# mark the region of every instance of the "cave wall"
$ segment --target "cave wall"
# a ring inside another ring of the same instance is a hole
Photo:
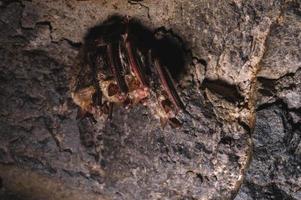
[[[0,197],[8,199],[197,199],[301,199],[300,157],[301,147],[300,130],[301,81],[300,73],[301,11],[299,1],[180,1],[123,1],[119,0],[101,1],[5,1],[0,1],[0,88]],[[159,121],[154,118],[147,107],[137,106],[131,109],[114,108],[112,123],[102,119],[93,124],[89,119],[76,120],[77,108],[70,96],[69,83],[75,68],[74,64],[83,43],[83,38],[89,29],[100,24],[112,14],[128,15],[137,19],[154,32],[160,28],[178,36],[188,57],[185,70],[178,82],[178,89],[190,115],[179,113],[179,117],[184,123],[180,129],[162,128]]]

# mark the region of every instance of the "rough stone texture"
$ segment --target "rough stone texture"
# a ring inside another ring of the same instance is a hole
[[[300,157],[301,153],[300,132],[300,40],[300,4],[296,1],[238,1],[177,1],[163,0],[125,1],[121,0],[105,1],[42,1],[0,1],[0,135],[0,197],[15,199],[222,199],[233,199],[241,186],[251,153],[251,131],[254,145],[252,162],[236,199],[300,199]],[[88,29],[100,23],[112,14],[127,14],[136,18],[151,29],[162,27],[182,38],[185,50],[191,57],[179,82],[179,88],[190,115],[181,114],[180,118],[184,121],[183,127],[177,130],[167,127],[163,130],[145,107],[139,106],[129,110],[115,108],[112,124],[100,120],[94,125],[87,119],[81,121],[75,120],[77,109],[70,98],[69,87],[69,76],[74,68],[74,63],[84,36]],[[255,111],[257,119],[255,124]]]
[[[254,132],[252,137],[254,145],[252,161],[246,175],[245,182],[238,195],[235,200],[246,200],[285,199],[294,200],[301,199],[301,156],[300,152],[301,142],[301,63],[300,51],[301,43],[301,9],[300,4],[292,3],[286,6],[278,22],[273,28],[267,41],[267,50],[260,64],[261,68],[257,80],[258,81],[257,117]]]

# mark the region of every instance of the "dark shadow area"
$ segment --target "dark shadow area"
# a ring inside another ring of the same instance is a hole
[[[184,47],[184,43],[183,41],[179,36],[172,32],[161,28],[156,31],[156,36],[157,40],[155,50],[157,51],[161,61],[163,65],[165,65],[171,74],[173,78],[178,79],[182,73],[184,73],[185,68],[187,60],[188,60],[187,55],[185,55]]]
[[[118,43],[118,41],[122,40],[122,35],[128,32],[129,39],[133,46],[139,53],[135,52],[135,56],[141,56],[136,60],[143,60],[145,65],[145,72],[150,74],[151,70],[152,64],[149,58],[149,51],[150,51],[159,58],[160,62],[170,73],[175,80],[178,80],[181,74],[184,73],[185,67],[188,60],[183,41],[180,37],[171,31],[161,28],[153,30],[145,26],[138,20],[134,18],[124,17],[126,16],[113,15],[99,25],[94,27],[89,30],[84,39],[85,46],[84,51],[87,52],[97,52],[97,47],[96,40],[98,42],[101,40],[102,45]]]
[[[235,85],[231,85],[221,80],[211,80],[205,79],[202,85],[202,89],[207,88],[211,91],[219,95],[224,98],[230,102],[239,102],[243,101],[243,96],[239,93],[238,89]]]

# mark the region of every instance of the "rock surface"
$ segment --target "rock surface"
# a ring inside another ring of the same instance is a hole
[[[292,3],[285,7],[278,23],[274,25],[266,44],[267,50],[260,64],[261,69],[257,77],[258,90],[256,108],[256,123],[252,137],[254,145],[253,154],[253,158],[245,178],[245,182],[235,200],[249,200],[282,199],[297,200],[301,199],[301,157],[300,153],[301,141],[301,97],[301,72],[300,68],[301,64],[300,50],[301,44],[301,9],[300,4]]]
[[[103,0],[71,1],[2,1],[0,3],[0,97],[0,198],[13,199],[234,199],[301,199],[301,164],[300,107],[301,102],[300,15],[300,3],[296,1],[197,1],[146,0],[142,1]],[[100,121],[94,124],[88,119],[76,120],[77,109],[70,97],[69,87],[70,77],[84,36],[90,28],[95,27],[112,14],[129,15],[136,18],[152,30],[161,28],[182,39],[183,48],[187,53],[187,64],[178,84],[178,88],[190,114],[178,115],[184,123],[180,129],[162,128],[146,107],[138,106],[128,110],[120,108],[114,110],[112,122]],[[251,154],[253,158],[246,173]],[[251,139],[255,145],[252,152]]]

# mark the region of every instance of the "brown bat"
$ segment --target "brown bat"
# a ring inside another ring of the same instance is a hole
[[[185,111],[185,107],[176,89],[175,83],[167,67],[163,65],[156,51],[157,38],[153,35],[142,36],[138,33],[134,20],[127,16],[124,17],[116,16],[107,20],[91,34],[87,36],[79,57],[82,70],[79,71],[71,88],[73,101],[80,107],[80,117],[91,115],[95,118],[104,114],[112,116],[113,105],[125,106],[127,108],[139,103],[150,107],[154,114],[160,119],[162,126],[168,123],[174,127],[179,127],[182,123],[175,117],[179,111]]]

